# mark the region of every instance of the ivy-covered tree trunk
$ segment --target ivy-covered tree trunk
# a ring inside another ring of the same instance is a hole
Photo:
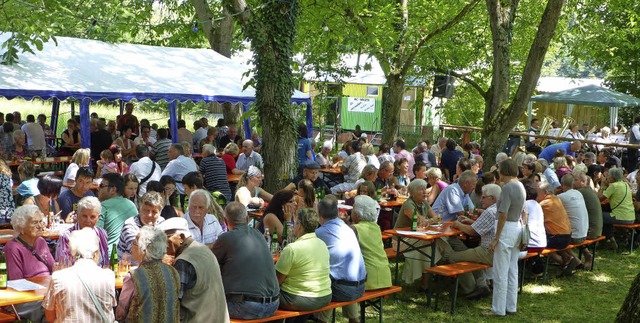
[[[392,145],[396,138],[400,121],[400,113],[404,90],[404,85],[403,78],[399,75],[387,75],[387,87],[385,87],[383,91],[382,109],[382,122],[383,142],[388,143]]]
[[[640,274],[638,274],[632,284],[627,295],[625,300],[622,305],[618,313],[616,318],[616,322],[623,323],[640,322]]]
[[[275,2],[267,0],[261,0],[263,5],[260,10],[252,11],[251,16],[243,15],[237,15],[242,23],[244,33],[250,41],[253,54],[253,61],[255,65],[254,75],[256,94],[256,108],[262,125],[263,135],[263,144],[261,151],[265,166],[265,178],[264,187],[267,191],[275,192],[283,188],[294,175],[298,165],[296,155],[297,149],[296,120],[292,112],[291,98],[295,87],[291,65],[292,61],[297,19],[299,12],[298,2]],[[238,3],[234,3],[232,7],[236,10],[241,8]]]

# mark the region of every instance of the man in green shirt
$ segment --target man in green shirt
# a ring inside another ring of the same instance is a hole
[[[99,186],[98,197],[101,202],[102,208],[101,214],[96,226],[103,228],[107,233],[108,237],[109,255],[114,245],[118,243],[124,223],[128,219],[138,214],[137,208],[133,202],[123,197],[124,189],[124,180],[122,176],[116,173],[109,173],[102,176],[102,180]]]

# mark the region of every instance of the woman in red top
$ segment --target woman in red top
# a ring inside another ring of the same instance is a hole
[[[226,169],[227,174],[242,174],[245,172],[236,168],[236,159],[234,159],[238,156],[239,150],[238,145],[234,143],[228,143],[224,149],[224,153],[221,157],[225,163]]]

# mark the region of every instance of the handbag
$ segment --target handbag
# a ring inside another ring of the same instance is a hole
[[[520,251],[525,251],[527,250],[530,239],[530,232],[528,222],[528,212],[524,209],[523,208],[522,214],[520,220],[522,226],[521,233]]]

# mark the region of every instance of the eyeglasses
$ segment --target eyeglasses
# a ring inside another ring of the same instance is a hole
[[[100,183],[99,186],[99,188],[111,187],[113,185],[108,184],[110,183],[104,184],[105,183]]]

